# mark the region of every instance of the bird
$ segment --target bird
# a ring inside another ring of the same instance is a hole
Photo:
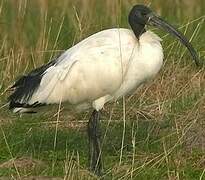
[[[8,98],[9,104],[9,109],[16,113],[34,113],[37,107],[53,104],[57,104],[65,102],[72,105],[77,109],[85,110],[86,109],[93,109],[91,116],[88,122],[87,129],[89,144],[89,169],[93,172],[98,175],[102,173],[102,163],[100,137],[101,139],[100,124],[100,113],[104,106],[108,102],[115,101],[134,92],[137,88],[156,76],[163,64],[163,49],[161,43],[161,39],[158,35],[151,31],[147,30],[147,26],[153,26],[161,29],[176,37],[189,51],[195,63],[198,67],[200,61],[196,51],[185,36],[173,26],[156,14],[148,7],[142,4],[137,4],[132,7],[128,16],[128,22],[131,28],[116,28],[106,29],[91,35],[70,48],[48,63],[41,66],[24,75],[17,80],[11,88],[12,92]]]

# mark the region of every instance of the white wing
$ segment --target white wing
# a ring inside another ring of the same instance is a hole
[[[111,94],[119,88],[121,84],[132,54],[133,49],[136,45],[137,41],[132,31],[125,29],[108,29],[110,30],[105,30],[90,36],[66,51],[60,56],[54,65],[49,67],[44,73],[39,87],[30,99],[28,104],[32,104],[36,102],[45,103],[58,103],[61,101],[68,101],[72,104],[77,104],[85,102],[90,102],[103,96]]]

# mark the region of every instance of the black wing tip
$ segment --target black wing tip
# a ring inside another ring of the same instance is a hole
[[[13,112],[17,113],[32,114],[37,113],[37,111],[34,111],[34,108],[41,107],[41,106],[45,106],[46,104],[39,103],[37,102],[31,105],[27,104],[20,103],[12,101],[9,103],[9,110],[12,110],[10,111],[14,110]],[[15,112],[15,108],[21,108],[26,110],[20,111],[22,110],[16,111]]]
[[[34,108],[44,106],[47,104],[43,103],[36,102],[32,104],[21,103],[12,101],[10,101],[9,105],[9,109],[20,108]]]
[[[33,76],[32,74],[28,74],[27,76],[23,76],[18,79],[13,86],[11,86],[10,90],[14,91],[13,92],[8,98],[9,104],[9,109],[12,109],[16,107],[22,107],[27,106],[28,102],[32,96],[33,94],[38,88],[40,84],[42,77],[41,73]],[[34,104],[36,104],[35,102]]]
[[[9,110],[11,110],[15,108],[23,107],[22,104],[15,102],[11,100],[9,103]],[[9,98],[10,98],[10,97],[9,96]]]
[[[25,108],[31,108],[39,106],[43,106],[46,105],[38,102],[36,102],[31,105],[28,103],[31,98],[33,94],[38,88],[40,84],[42,78],[47,68],[48,69],[50,67],[55,65],[58,59],[59,58],[57,58],[52,61],[35,69],[28,74],[29,75],[24,75],[19,78],[10,89],[14,91],[13,92],[8,98],[9,104],[9,109],[20,108],[20,107]]]

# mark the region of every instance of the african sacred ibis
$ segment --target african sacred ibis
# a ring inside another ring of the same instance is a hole
[[[14,91],[9,98],[10,109],[18,113],[28,112],[32,112],[36,107],[49,104],[67,102],[73,105],[77,108],[88,107],[93,107],[94,110],[88,124],[89,147],[90,153],[90,168],[96,173],[100,173],[102,167],[101,162],[99,123],[100,116],[99,112],[103,107],[106,102],[115,100],[133,91],[142,84],[156,75],[162,66],[163,60],[163,51],[160,43],[161,39],[157,35],[150,31],[146,31],[145,25],[152,25],[161,28],[177,37],[189,50],[196,64],[200,63],[196,52],[189,42],[179,31],[156,15],[147,7],[143,5],[135,5],[130,11],[128,20],[132,30],[121,28],[116,28],[104,30],[90,36],[64,52],[61,56],[50,62],[32,71],[28,74],[20,78],[12,87]]]

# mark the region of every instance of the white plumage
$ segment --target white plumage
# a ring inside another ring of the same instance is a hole
[[[101,109],[108,100],[115,100],[120,97],[127,94],[131,91],[135,90],[136,88],[147,80],[153,77],[159,70],[162,64],[163,58],[162,48],[160,43],[161,39],[155,34],[149,31],[145,32],[138,41],[133,32],[128,29],[116,28],[102,31],[91,36],[85,39],[66,51],[57,59],[56,63],[48,68],[44,73],[39,86],[33,94],[27,104],[31,105],[36,102],[49,104],[62,102],[66,101],[73,105],[77,105],[78,108],[83,105],[92,106],[97,110]]]

